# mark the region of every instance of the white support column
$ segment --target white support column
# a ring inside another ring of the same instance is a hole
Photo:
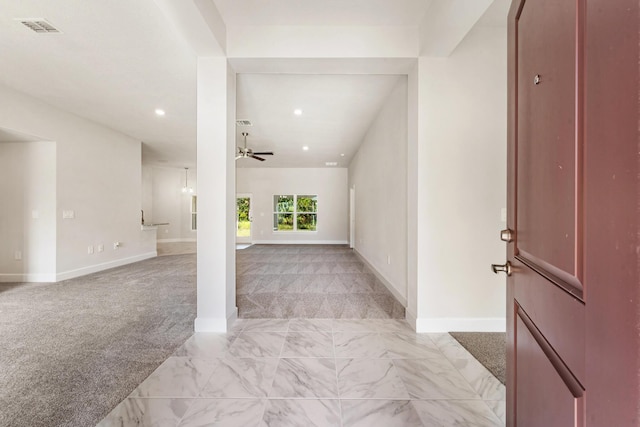
[[[198,60],[197,93],[197,150],[198,196],[197,289],[197,317],[195,321],[195,332],[226,332],[229,324],[235,320],[237,313],[235,302],[235,136],[234,128],[235,114],[235,73],[229,68],[226,57],[205,57]]]

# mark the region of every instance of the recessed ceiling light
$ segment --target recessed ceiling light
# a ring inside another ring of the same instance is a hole
[[[304,146],[301,148],[305,151],[308,151],[309,149],[309,147],[308,146]]]
[[[328,166],[336,166],[339,164],[336,162],[325,162],[325,165]]]
[[[155,114],[159,116],[163,116],[165,115],[165,111],[161,109],[156,109],[155,112]]]
[[[346,155],[343,153],[341,153],[340,156],[343,157]]]
[[[298,116],[302,115],[302,110],[300,109],[295,109],[294,112],[294,114]]]

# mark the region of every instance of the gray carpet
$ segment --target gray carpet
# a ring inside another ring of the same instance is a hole
[[[463,332],[450,332],[450,334],[499,380],[503,384],[505,384],[506,360],[506,333]]]
[[[195,255],[170,255],[54,284],[0,284],[0,426],[93,426],[103,418],[179,346],[192,334],[196,310]]]
[[[343,318],[356,319],[379,318],[405,318],[405,309],[347,245],[254,245],[250,247],[236,252],[237,278],[237,304],[240,318]]]

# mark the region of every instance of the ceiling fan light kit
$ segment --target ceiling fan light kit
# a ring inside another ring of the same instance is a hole
[[[267,160],[258,156],[263,155],[274,155],[274,152],[255,152],[251,149],[247,147],[247,136],[250,135],[246,132],[242,132],[242,136],[244,137],[244,147],[238,147],[238,153],[235,159],[237,160],[243,158],[252,158],[261,161]]]

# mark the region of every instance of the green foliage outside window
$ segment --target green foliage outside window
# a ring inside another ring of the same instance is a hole
[[[236,197],[237,203],[237,237],[249,237],[251,232],[250,215],[250,197]]]
[[[317,195],[274,195],[274,231],[291,231],[295,230],[302,231],[316,231],[317,227]]]

